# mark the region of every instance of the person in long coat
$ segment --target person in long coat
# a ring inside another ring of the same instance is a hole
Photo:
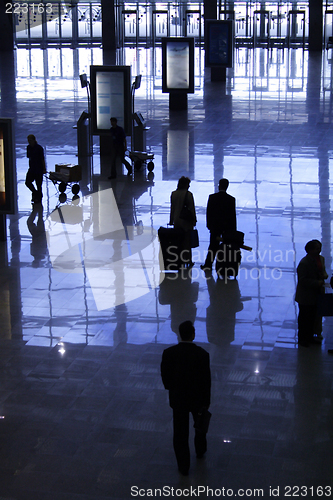
[[[170,225],[174,225],[175,229],[182,229],[184,233],[180,246],[180,263],[189,268],[193,266],[195,262],[192,262],[191,241],[191,232],[197,222],[194,199],[193,194],[189,191],[190,181],[189,177],[182,176],[178,182],[177,189],[171,193]],[[181,217],[181,213],[184,206],[186,206],[192,217],[192,220],[186,220]]]
[[[298,323],[298,344],[304,347],[308,347],[310,343],[322,341],[322,318],[317,313],[317,306],[320,295],[325,293],[324,287],[325,281],[328,277],[325,267],[325,259],[320,254],[322,246],[321,242],[317,240],[311,240],[305,246],[306,256],[302,258],[297,267],[297,274],[298,280],[296,289],[295,300],[298,304],[299,308]]]

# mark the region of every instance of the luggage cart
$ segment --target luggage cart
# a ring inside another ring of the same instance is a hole
[[[80,187],[78,183],[82,178],[82,170],[80,165],[66,164],[55,164],[55,172],[50,172],[48,177],[52,182],[55,186],[59,194],[59,200],[60,197],[65,198],[64,200],[65,202],[67,198],[66,191],[69,187],[74,196],[77,196],[80,190]]]
[[[150,173],[154,170],[154,164],[152,160],[154,159],[154,153],[143,152],[139,151],[130,151],[129,153],[129,157],[132,162],[133,162],[135,171],[136,170],[140,170],[142,167],[142,165],[147,165],[147,168]]]
[[[131,146],[134,150],[129,152],[129,156],[134,165],[134,170],[139,171],[143,165],[147,165],[148,172],[152,172],[154,168],[154,164],[152,160],[154,159],[154,154],[146,151],[146,133],[149,128],[150,127],[146,127],[145,121],[141,113],[137,112],[135,113],[133,112],[132,127]],[[134,82],[134,88],[138,88]],[[134,111],[134,100],[133,102],[133,109]],[[139,80],[141,83],[141,78]],[[134,93],[133,96],[134,99]]]

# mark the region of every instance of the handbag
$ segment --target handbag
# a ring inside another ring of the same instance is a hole
[[[198,230],[194,228],[194,229],[191,230],[190,238],[191,248],[197,248],[199,245],[199,241]]]
[[[197,417],[195,420],[194,425],[193,427],[200,432],[207,434],[208,430],[211,417],[211,412],[206,408],[202,408],[198,413]]]
[[[179,218],[188,222],[192,224],[194,223],[194,220],[192,212],[190,211],[186,205],[186,203],[187,191],[184,198],[183,208],[182,206],[182,208],[179,215]]]
[[[328,293],[326,294],[320,294],[318,298],[317,309],[317,314],[320,316],[333,316],[333,295],[332,293]]]

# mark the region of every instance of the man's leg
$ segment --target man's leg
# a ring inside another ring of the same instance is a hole
[[[174,432],[173,437],[173,444],[178,466],[179,470],[183,475],[187,475],[190,465],[190,453],[188,441],[189,437],[189,411],[185,410],[173,409],[173,428]]]
[[[322,320],[322,316],[316,314],[316,317],[314,323],[314,329],[313,334],[316,339],[322,339],[322,333],[323,329]]]
[[[315,325],[317,306],[315,305],[305,305],[299,304],[298,327],[298,342],[300,345],[307,346],[310,342],[313,336]]]
[[[205,262],[203,266],[205,268],[210,268],[211,270],[215,257],[215,256],[219,246],[219,242],[216,238],[220,236],[221,235],[215,232],[211,232],[210,235],[210,242]]]
[[[43,195],[42,193],[42,189],[43,175],[35,175],[35,180],[37,188],[36,199],[37,202],[42,200]]]
[[[33,194],[37,192],[37,191],[34,185],[33,186],[33,182],[35,179],[34,175],[31,171],[31,169],[28,169],[26,176],[25,184],[28,188]]]
[[[197,458],[202,458],[205,453],[206,453],[207,449],[207,444],[206,433],[202,432],[198,431],[200,430],[195,429],[195,435],[194,442]],[[192,416],[193,414],[194,422],[198,417],[198,412],[196,411],[192,411]]]
[[[116,172],[117,156],[117,152],[113,149],[111,153],[111,172],[109,178],[110,179],[116,178],[117,170]]]

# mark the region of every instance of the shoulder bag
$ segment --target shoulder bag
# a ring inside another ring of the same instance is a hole
[[[190,211],[186,205],[187,191],[184,198],[184,201],[183,206],[180,212],[179,218],[188,222],[192,224],[194,223],[194,220],[192,212]]]

